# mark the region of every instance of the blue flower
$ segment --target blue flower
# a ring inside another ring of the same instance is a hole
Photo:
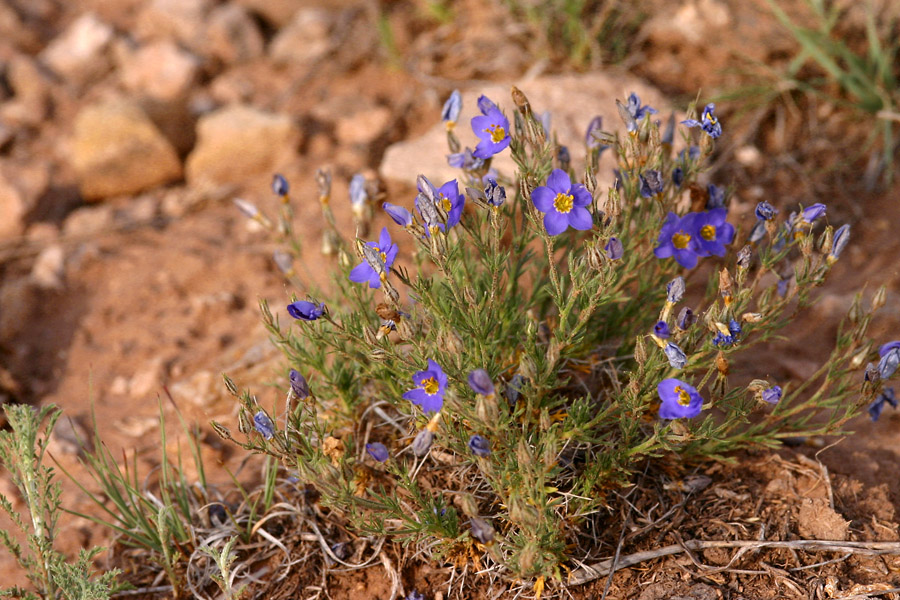
[[[368,199],[368,193],[365,186],[366,182],[365,177],[361,174],[355,174],[351,179],[349,185],[349,194],[351,205],[357,210],[364,206]]]
[[[306,301],[297,301],[288,305],[287,308],[289,315],[296,319],[308,321],[313,321],[319,318],[324,314],[325,308],[325,304],[320,302],[319,306],[312,302]]]
[[[881,356],[878,365],[878,369],[881,379],[888,379],[895,373],[900,365],[900,348],[895,347],[890,349]]]
[[[288,182],[285,177],[279,174],[274,174],[272,182],[272,189],[275,194],[281,197],[286,197],[289,193],[289,186]]]
[[[661,404],[659,410],[659,418],[664,419],[689,418],[696,417],[700,413],[704,400],[693,386],[674,378],[662,380],[658,385],[657,389]]]
[[[585,137],[585,144],[589,150],[594,150],[603,147],[609,147],[603,145],[597,136],[602,130],[602,116],[595,116],[590,122],[586,130]]]
[[[557,161],[561,169],[568,171],[571,161],[571,156],[567,146],[563,145],[559,145],[557,153]]]
[[[368,259],[364,259],[361,263],[352,269],[349,275],[350,280],[357,283],[363,283],[368,282],[370,288],[380,288],[382,283],[382,277],[386,277],[386,273],[391,267],[398,252],[398,247],[392,241],[386,226],[382,231],[378,242],[367,242],[366,246],[373,249],[381,263],[373,266]],[[375,267],[384,267],[379,269]]]
[[[624,248],[622,243],[617,237],[611,237],[604,248],[607,254],[607,257],[611,260],[620,260],[624,255]]]
[[[658,236],[658,246],[654,249],[654,253],[657,258],[668,258],[674,256],[676,260],[682,267],[690,269],[696,266],[697,262],[699,246],[695,225],[696,213],[690,213],[682,218],[671,212],[669,212]]]
[[[492,178],[488,179],[484,190],[486,201],[491,205],[495,207],[499,207],[503,205],[506,199],[506,191],[504,187],[498,184],[496,180]]]
[[[827,264],[832,264],[837,261],[850,240],[850,224],[845,224],[839,228],[834,234],[831,250],[826,258]]]
[[[790,280],[786,278],[780,280],[776,285],[776,291],[778,296],[782,298],[786,296],[789,286]]]
[[[455,179],[445,183],[436,190],[435,202],[440,203],[440,207],[447,213],[447,228],[452,227],[459,223],[465,204],[465,196],[460,193],[457,180]]]
[[[868,411],[873,422],[878,420],[886,402],[896,409],[898,405],[894,390],[893,388],[886,388],[881,393],[868,407]]]
[[[700,121],[692,119],[684,120],[681,123],[689,127],[700,127],[713,139],[718,138],[722,133],[722,128],[714,114],[715,108],[715,104],[711,103],[706,105],[702,112]]]
[[[572,184],[567,173],[559,169],[554,169],[548,178],[546,186],[540,186],[533,191],[532,200],[536,208],[545,214],[544,222],[547,232],[551,235],[557,235],[563,232],[570,226],[578,230],[590,230],[593,225],[591,214],[586,207],[592,203],[592,196],[582,184]]]
[[[686,287],[684,277],[678,276],[666,285],[667,298],[667,302],[671,304],[675,304],[681,301],[685,292]]]
[[[725,190],[713,184],[707,185],[708,197],[705,207],[708,210],[723,208],[725,205]]]
[[[473,131],[480,140],[473,154],[476,158],[487,159],[507,148],[511,140],[509,134],[510,123],[496,105],[484,96],[481,96],[478,101],[478,105],[483,115],[474,117],[471,122]]]
[[[517,373],[509,381],[504,391],[504,394],[511,406],[515,405],[520,397],[522,388],[527,380],[521,374]]]
[[[816,203],[804,209],[801,213],[800,217],[805,224],[811,224],[823,216],[826,211],[826,205],[822,203]]]
[[[646,115],[659,113],[658,111],[648,105],[641,106],[641,101],[639,97],[636,93],[632,92],[628,97],[626,107],[633,120],[638,124]],[[630,133],[634,130],[628,129]]]
[[[716,336],[713,339],[713,344],[718,347],[726,348],[732,346],[735,341],[732,335],[726,335],[721,332],[717,332]]]
[[[480,435],[471,435],[468,443],[468,447],[472,453],[479,457],[485,457],[491,454],[490,444],[489,440]]]
[[[490,545],[493,543],[494,535],[494,529],[487,521],[478,517],[474,517],[470,519],[471,535],[473,538],[485,545]]]
[[[683,369],[687,361],[687,357],[681,348],[672,342],[666,344],[666,345],[663,349],[671,367],[678,369]]]
[[[900,348],[900,341],[892,341],[882,345],[879,350],[879,356],[882,357],[892,350]]]
[[[452,130],[458,120],[462,106],[462,98],[459,90],[454,90],[444,104],[442,110],[441,119],[447,129]]]
[[[394,222],[401,226],[408,227],[412,225],[413,219],[412,214],[407,209],[387,202],[384,202],[382,206],[385,211],[391,218]]]
[[[484,160],[480,158],[475,157],[472,150],[467,146],[463,151],[447,155],[447,161],[449,165],[455,168],[461,168],[468,171],[475,171],[480,169],[484,164]]]
[[[679,313],[676,319],[676,325],[680,330],[685,331],[693,324],[694,320],[694,315],[692,310],[688,307],[683,307]]]
[[[731,243],[734,237],[735,231],[733,226],[726,222],[727,214],[727,208],[717,208],[701,213],[696,213],[694,226],[698,234],[696,239],[699,247],[696,253],[700,256],[724,256],[726,252],[725,246]]]
[[[654,335],[662,339],[666,339],[670,336],[670,332],[668,324],[664,321],[658,321],[654,327]]]
[[[475,369],[469,373],[468,379],[468,383],[471,389],[477,394],[488,397],[493,396],[495,392],[494,386],[489,374],[483,369]]]
[[[767,389],[762,391],[761,396],[763,401],[772,404],[777,404],[782,397],[783,391],[781,387],[776,385]]]
[[[755,214],[758,220],[763,221],[768,221],[773,219],[778,212],[776,208],[767,201],[763,201],[758,203],[755,210]]]
[[[272,421],[264,411],[260,410],[254,415],[253,420],[255,429],[267,440],[274,438],[274,425]]]
[[[447,385],[447,376],[435,361],[428,359],[428,368],[413,375],[413,382],[418,387],[403,394],[403,398],[422,408],[423,411],[427,413],[440,411],[443,405],[443,399]]]
[[[729,321],[728,328],[731,335],[735,340],[739,340],[742,333],[742,328],[739,322],[733,319]]]
[[[289,373],[289,378],[292,391],[295,397],[302,400],[308,398],[310,394],[308,383],[304,377],[296,369],[291,369]]]
[[[366,451],[375,461],[384,463],[389,458],[389,454],[388,450],[384,444],[377,442],[366,444]]]
[[[425,596],[417,591],[413,590],[407,596],[405,600],[425,600]]]

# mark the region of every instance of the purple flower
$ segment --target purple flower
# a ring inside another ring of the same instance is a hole
[[[825,260],[830,264],[832,264],[838,260],[841,254],[849,242],[850,236],[850,224],[846,224],[837,229],[834,235],[831,250]]]
[[[641,106],[641,99],[633,92],[628,96],[626,108],[633,120],[637,123],[641,121],[647,114],[656,114],[659,112],[648,105]],[[632,128],[627,130],[631,132]]]
[[[895,347],[890,349],[882,355],[878,364],[878,369],[881,379],[888,379],[895,373],[900,365],[900,348]]]
[[[559,169],[554,169],[548,178],[546,186],[541,186],[535,189],[532,194],[532,200],[536,208],[545,214],[544,221],[545,228],[550,235],[557,235],[563,232],[570,226],[578,230],[590,230],[593,225],[591,214],[586,207],[592,203],[592,196],[582,184],[572,184],[567,173]]]
[[[425,600],[425,596],[417,591],[413,589],[407,596],[405,600]]]
[[[696,253],[700,256],[724,256],[726,252],[725,246],[732,242],[735,232],[734,227],[726,222],[727,214],[727,208],[717,208],[701,213],[696,213],[694,225],[698,234],[696,239],[699,247]]]
[[[713,184],[709,184],[707,187],[708,195],[708,199],[705,208],[709,210],[721,208],[725,207],[725,190]]]
[[[515,405],[520,397],[522,388],[527,380],[520,374],[516,373],[508,383],[504,391],[504,394],[511,406]]]
[[[289,373],[289,378],[292,391],[295,397],[302,400],[308,398],[310,394],[308,383],[304,377],[296,369],[291,369]]]
[[[461,168],[465,170],[472,171],[480,169],[484,164],[484,160],[475,157],[471,148],[466,147],[463,151],[447,155],[447,161],[449,165],[455,168]]]
[[[680,347],[673,343],[667,343],[663,350],[672,368],[683,369],[687,361],[686,355]]]
[[[664,419],[689,418],[696,417],[700,413],[704,400],[693,386],[674,378],[670,378],[660,382],[657,387],[659,397],[661,401],[659,412],[659,418]]]
[[[770,404],[777,404],[782,397],[783,391],[781,387],[776,385],[765,390],[763,390],[761,396],[764,401]]]
[[[689,127],[700,127],[713,139],[718,138],[722,132],[722,128],[714,114],[715,108],[715,104],[711,103],[706,105],[702,112],[700,121],[692,119],[684,120],[681,123]]]
[[[755,212],[757,219],[763,221],[768,221],[774,218],[778,211],[773,205],[766,201],[758,202]]]
[[[669,212],[659,234],[658,245],[653,252],[658,259],[673,257],[682,267],[690,269],[696,266],[697,262],[699,246],[695,225],[697,213],[690,213],[682,218],[671,212]]]
[[[435,202],[440,204],[440,206],[447,214],[447,228],[452,227],[460,222],[465,203],[465,196],[460,193],[457,181],[455,179],[445,183],[436,190],[435,198]]]
[[[319,318],[324,314],[325,308],[325,304],[320,302],[319,306],[312,302],[306,301],[297,301],[288,305],[287,308],[289,315],[296,319],[308,321],[313,321]]]
[[[403,398],[421,407],[423,411],[427,413],[440,411],[443,405],[443,399],[447,384],[447,377],[440,366],[434,361],[428,358],[428,368],[413,375],[413,382],[418,387],[403,394]]]
[[[421,458],[427,454],[433,444],[434,434],[430,429],[426,428],[418,433],[411,445],[414,455]]]
[[[275,194],[282,197],[286,197],[289,193],[289,186],[288,182],[285,177],[279,174],[274,174],[272,182],[272,189]]]
[[[357,283],[363,283],[368,282],[370,288],[380,288],[382,283],[382,277],[386,277],[386,273],[391,267],[398,252],[397,244],[393,244],[386,226],[382,231],[378,242],[366,242],[366,246],[374,250],[376,259],[381,260],[380,264],[373,265],[367,256],[359,265],[352,269],[349,275],[350,280]]]
[[[489,440],[480,435],[471,435],[468,443],[468,447],[472,453],[479,457],[487,457],[491,452]]]
[[[602,116],[595,116],[590,122],[587,128],[585,136],[585,144],[589,150],[594,150],[600,148],[602,145],[597,136],[602,130]]]
[[[264,411],[260,410],[254,415],[253,420],[255,429],[267,440],[274,438],[274,425],[272,421]]]
[[[610,237],[610,238],[604,249],[607,253],[607,257],[611,260],[620,260],[624,255],[624,248],[622,243],[617,237]]]
[[[375,461],[383,463],[388,459],[389,455],[388,450],[384,444],[377,442],[366,444],[366,451]]]
[[[786,296],[790,283],[789,279],[785,278],[780,280],[776,285],[776,291],[778,296],[782,298]]]
[[[571,161],[571,156],[567,146],[563,145],[559,145],[557,153],[557,160],[559,167],[563,170],[568,171]]]
[[[879,352],[879,356],[882,357],[892,350],[900,348],[900,341],[893,341],[885,344],[880,347]]]
[[[366,181],[364,175],[357,173],[351,179],[349,185],[349,194],[351,205],[356,208],[364,206],[368,198],[368,193],[366,190]]]
[[[807,224],[811,224],[824,215],[826,211],[826,205],[822,203],[816,203],[804,209],[801,213],[800,217],[802,221]]]
[[[412,214],[407,209],[387,202],[384,202],[382,206],[385,211],[391,218],[394,222],[401,226],[408,227],[412,225],[413,219]]]
[[[670,332],[668,324],[664,321],[658,321],[654,327],[654,334],[658,337],[662,339],[666,339],[670,336]]]
[[[459,90],[454,90],[444,104],[442,110],[441,119],[444,123],[447,129],[452,129],[458,120],[462,106],[462,98]]]
[[[739,322],[733,319],[731,319],[728,324],[728,328],[731,335],[735,340],[739,340],[740,336],[742,333],[742,328]]]
[[[485,545],[489,545],[493,542],[494,536],[494,529],[487,521],[478,517],[474,517],[470,519],[471,535],[473,538]]]
[[[878,420],[886,402],[896,409],[898,405],[894,390],[893,388],[885,388],[882,392],[868,407],[868,411],[873,422]]]
[[[473,154],[476,158],[487,159],[507,148],[510,144],[509,127],[509,122],[496,105],[484,96],[480,96],[478,104],[483,116],[477,116],[472,119],[471,123],[473,131],[480,140]]]
[[[694,320],[694,315],[692,310],[688,307],[683,307],[679,313],[676,319],[676,325],[680,330],[685,331],[693,324]]]
[[[485,197],[487,202],[494,207],[498,207],[502,206],[506,199],[506,191],[504,187],[498,184],[496,180],[492,178],[489,178],[484,189]]]
[[[494,395],[495,391],[493,383],[487,371],[483,369],[475,369],[468,375],[468,383],[471,389],[477,394],[488,397]]]
[[[671,304],[675,304],[681,301],[685,292],[686,287],[684,277],[678,276],[666,285],[667,298],[667,302]]]
[[[650,198],[663,192],[664,184],[661,172],[657,170],[649,170],[639,175],[641,186],[640,191],[643,198]]]

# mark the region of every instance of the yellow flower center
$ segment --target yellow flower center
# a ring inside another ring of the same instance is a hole
[[[452,208],[452,204],[449,198],[448,198],[442,193],[441,193],[438,200],[441,204],[442,207],[445,212],[449,212]]]
[[[706,113],[704,116],[705,120],[714,125],[715,124],[717,123],[717,119],[709,113]]]
[[[501,142],[506,136],[505,130],[501,125],[493,124],[483,131],[490,133],[492,142],[497,143]]]
[[[686,249],[691,239],[691,235],[680,231],[672,236],[672,242],[675,248],[681,250]]]
[[[439,389],[439,385],[437,381],[434,377],[430,377],[422,381],[421,385],[426,394],[433,395],[437,393]]]
[[[711,241],[715,240],[716,236],[716,229],[714,225],[707,224],[701,228],[700,234],[703,239],[707,241]]]
[[[386,262],[386,253],[382,251],[381,250],[378,246],[373,246],[373,249],[380,254],[380,259],[381,257],[382,262]]]
[[[566,214],[571,211],[573,207],[574,199],[571,194],[558,193],[554,200],[554,207],[559,213]]]
[[[679,405],[686,407],[690,405],[691,398],[689,393],[685,389],[680,386],[675,386],[674,390],[678,395],[677,401]]]

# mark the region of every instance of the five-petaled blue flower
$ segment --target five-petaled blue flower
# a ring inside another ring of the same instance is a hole
[[[547,232],[551,235],[557,235],[563,232],[570,226],[578,230],[588,230],[592,228],[593,222],[591,215],[586,207],[592,203],[592,196],[582,184],[572,184],[567,172],[555,168],[548,178],[546,186],[540,186],[533,191],[532,200],[536,208],[545,214],[544,222]]]
[[[356,283],[363,283],[368,282],[370,288],[380,288],[382,283],[382,276],[386,276],[387,271],[391,268],[398,252],[398,246],[392,242],[390,235],[386,227],[382,229],[378,242],[367,242],[366,245],[374,250],[379,256],[383,264],[384,268],[381,272],[370,264],[368,260],[364,259],[361,263],[352,269],[349,275],[349,279]]]
[[[424,412],[428,413],[440,411],[443,405],[443,399],[447,385],[447,376],[435,361],[428,359],[428,368],[413,375],[413,382],[418,387],[403,394],[403,398],[421,407]]]
[[[388,450],[384,444],[377,442],[366,444],[366,451],[372,458],[378,462],[385,462],[389,456]]]
[[[682,267],[690,269],[696,267],[700,247],[695,227],[696,212],[681,217],[669,212],[659,234],[658,245],[654,250],[656,258],[666,258],[673,257]]]
[[[678,379],[670,378],[660,382],[657,387],[658,393],[661,403],[659,410],[659,417],[663,419],[690,418],[696,417],[700,413],[704,400],[694,387]]]
[[[697,214],[694,223],[698,236],[696,240],[699,247],[697,253],[701,256],[724,256],[726,252],[725,246],[732,242],[735,232],[734,227],[726,221],[727,215],[727,208],[718,208]]]
[[[703,109],[700,120],[688,119],[680,122],[689,127],[700,127],[713,139],[718,138],[722,133],[722,127],[718,120],[714,114],[716,104],[710,103]]]
[[[511,140],[509,134],[510,125],[508,120],[494,103],[482,95],[478,101],[478,105],[483,115],[474,117],[471,122],[473,131],[480,140],[473,154],[476,158],[487,159],[507,148]]]
[[[308,321],[313,321],[319,318],[324,314],[325,308],[325,303],[316,304],[308,301],[297,301],[287,305],[287,310],[290,316],[296,319]]]

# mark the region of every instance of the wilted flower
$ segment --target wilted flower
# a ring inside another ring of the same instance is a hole
[[[251,202],[238,198],[233,198],[233,203],[244,216],[250,219],[254,219],[260,214],[258,208]]]
[[[349,185],[349,193],[351,205],[353,206],[355,211],[359,211],[364,206],[368,199],[368,193],[366,190],[366,182],[365,177],[361,174],[355,174],[351,179]]]
[[[715,209],[696,214],[694,225],[698,234],[696,239],[698,246],[697,255],[702,256],[724,256],[726,252],[725,246],[733,241],[735,232],[734,227],[726,221],[728,209],[722,208]]]
[[[418,388],[405,392],[402,397],[421,407],[424,412],[439,412],[443,405],[443,399],[447,384],[447,376],[435,361],[428,359],[428,368],[414,374],[413,381]]]
[[[289,186],[288,182],[285,177],[280,174],[274,174],[272,182],[272,190],[277,196],[286,197],[289,193]]]
[[[755,214],[758,220],[764,221],[768,221],[774,218],[778,211],[773,205],[766,201],[763,201],[758,203],[755,210]]]
[[[482,95],[478,101],[478,105],[483,115],[474,117],[471,122],[473,131],[480,140],[473,154],[476,158],[487,159],[507,148],[511,140],[509,134],[509,121],[494,103]]]
[[[471,171],[479,170],[484,164],[484,160],[475,156],[471,148],[466,147],[463,151],[447,155],[447,161],[449,165],[455,168],[460,168]]]
[[[610,238],[604,249],[606,251],[607,255],[610,260],[620,260],[624,255],[624,248],[622,243],[617,237],[610,237]]]
[[[782,397],[783,391],[781,387],[776,385],[762,391],[761,394],[762,400],[770,404],[777,404]]]
[[[413,221],[412,214],[407,209],[387,202],[384,202],[382,206],[385,211],[391,218],[394,222],[401,226],[408,227],[412,225]]]
[[[295,397],[302,400],[308,398],[310,394],[309,385],[305,378],[296,369],[291,369],[289,373],[289,378],[292,391]]]
[[[420,431],[416,436],[411,446],[414,455],[421,458],[427,454],[433,444],[434,434],[430,429],[427,428]]]
[[[713,139],[718,138],[722,132],[722,128],[714,114],[716,104],[710,103],[703,109],[700,120],[690,119],[680,122],[689,127],[700,127]]]
[[[458,120],[462,106],[462,98],[459,90],[454,90],[444,104],[442,110],[441,119],[447,129],[452,130]]]
[[[894,346],[882,355],[878,364],[878,369],[881,379],[889,379],[897,370],[900,365],[900,348]]]
[[[670,337],[670,332],[668,324],[664,321],[658,321],[654,327],[654,334],[661,339],[665,339]]]
[[[483,544],[488,545],[493,544],[494,534],[494,529],[487,521],[478,517],[474,517],[470,519],[471,533],[472,537]]]
[[[483,369],[476,369],[469,373],[468,382],[471,389],[477,394],[485,396],[493,396],[495,392],[494,386],[489,374]]]
[[[521,390],[525,383],[525,379],[522,375],[517,373],[509,381],[504,391],[504,394],[510,404],[514,406],[517,402],[521,393]]]
[[[325,304],[321,303],[317,305],[315,303],[307,301],[297,301],[287,305],[287,311],[292,318],[308,321],[313,321],[319,318],[324,314],[325,308]]]
[[[490,448],[490,441],[478,434],[471,436],[468,443],[468,447],[472,453],[479,457],[485,457],[489,455],[491,451]]]
[[[680,302],[685,292],[686,287],[684,277],[678,276],[666,285],[667,297],[667,302],[673,304]]]
[[[363,283],[368,282],[370,288],[380,288],[382,284],[382,277],[386,277],[386,273],[391,267],[398,252],[398,246],[392,242],[389,232],[385,226],[381,233],[378,242],[367,242],[366,246],[373,249],[376,254],[376,258],[380,260],[380,264],[372,265],[366,256],[361,263],[352,269],[348,278],[355,283]]]
[[[833,238],[832,247],[826,259],[829,265],[837,261],[850,240],[850,224],[845,224],[836,231]]]
[[[746,269],[750,267],[752,256],[752,251],[750,245],[745,245],[737,254],[736,261],[736,265],[741,269]]]
[[[725,204],[725,190],[713,184],[707,185],[708,197],[705,207],[708,210],[724,208]]]
[[[657,387],[659,397],[662,401],[659,411],[659,417],[663,419],[692,418],[699,415],[704,400],[693,386],[674,378],[670,378],[660,382]]]
[[[664,258],[674,257],[681,266],[689,269],[695,267],[697,263],[699,246],[695,229],[696,213],[691,213],[679,218],[675,213],[669,212],[662,227],[658,240],[658,245],[654,250],[655,257]]]
[[[264,411],[260,410],[254,415],[253,420],[255,429],[267,440],[274,438],[274,425],[272,421]]]
[[[567,173],[559,169],[554,169],[548,178],[546,186],[541,186],[535,189],[532,194],[532,200],[536,208],[545,214],[544,222],[547,232],[551,235],[557,235],[563,232],[570,226],[578,230],[590,230],[593,225],[591,214],[586,208],[592,201],[591,195],[583,185],[572,183]]]
[[[826,205],[821,203],[816,203],[806,208],[801,212],[800,217],[803,223],[811,224],[824,215],[826,211]]]
[[[666,344],[666,345],[663,349],[671,367],[678,369],[683,369],[687,361],[687,357],[680,347],[671,342]]]
[[[598,148],[602,145],[600,141],[596,136],[602,129],[602,117],[596,115],[590,122],[586,130],[585,139],[585,144],[590,151]]]
[[[694,321],[694,315],[692,310],[688,307],[683,307],[679,313],[676,319],[676,326],[683,331],[688,329],[692,325]]]
[[[389,456],[388,450],[384,444],[377,442],[366,444],[366,451],[376,462],[385,462]]]
[[[501,206],[506,201],[506,191],[504,187],[498,184],[495,179],[488,179],[484,191],[486,201],[491,205],[495,207]]]
[[[663,192],[664,184],[661,171],[656,170],[649,170],[639,175],[641,183],[640,194],[645,198],[650,198]]]
[[[656,114],[659,112],[648,105],[641,106],[641,99],[633,92],[628,96],[626,108],[635,122],[640,122],[647,114]],[[630,128],[628,131],[631,132]]]
[[[886,388],[881,393],[868,407],[868,411],[873,422],[878,420],[886,402],[896,409],[898,405],[894,390],[893,388]]]

